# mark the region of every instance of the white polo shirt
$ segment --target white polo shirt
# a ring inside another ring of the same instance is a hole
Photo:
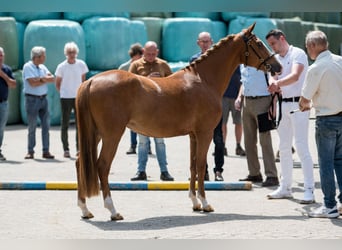
[[[281,79],[285,77],[290,74],[292,69],[293,65],[297,64],[301,64],[304,65],[304,69],[299,78],[297,81],[289,85],[283,86],[281,87],[282,95],[283,98],[289,98],[293,97],[300,96],[305,77],[308,67],[308,59],[306,53],[301,49],[297,47],[294,47],[291,45],[286,55],[283,57],[278,54],[277,53],[276,57],[283,67],[282,72],[279,76],[278,74],[278,79]]]

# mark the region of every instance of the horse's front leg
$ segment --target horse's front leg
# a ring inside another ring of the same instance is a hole
[[[211,133],[205,134],[202,133],[201,136],[198,136],[197,144],[196,159],[196,166],[198,178],[198,191],[197,195],[202,204],[202,210],[205,212],[213,212],[214,210],[212,206],[207,202],[205,192],[204,183],[204,179],[206,171],[206,162],[207,154],[211,140],[213,135]]]
[[[88,209],[86,205],[86,199],[82,191],[78,186],[78,199],[77,204],[80,208],[82,212],[82,216],[80,216],[84,219],[89,219],[94,217],[93,215]],[[77,178],[79,184],[79,160],[77,157],[76,164],[76,166]]]
[[[190,177],[189,194],[189,198],[191,199],[193,206],[193,211],[201,211],[201,205],[196,197],[196,185],[195,187],[197,173],[196,166],[196,140],[194,135],[192,134],[190,134]]]

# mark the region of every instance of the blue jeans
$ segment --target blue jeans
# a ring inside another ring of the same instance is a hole
[[[135,148],[137,144],[137,133],[136,133],[132,130],[130,130],[130,134],[131,146]]]
[[[316,130],[315,134],[318,153],[318,158],[320,169],[320,176],[321,186],[324,197],[324,203],[327,208],[333,208],[337,203],[335,198],[336,194],[335,178],[334,173],[335,172],[336,177],[340,193],[338,196],[339,201],[342,202],[342,116],[325,116],[319,117],[319,115],[316,119]]]
[[[34,153],[34,148],[36,144],[36,136],[37,118],[39,118],[41,122],[42,134],[42,141],[43,149],[42,147],[43,152],[49,152],[49,119],[48,102],[46,97],[41,98],[37,97],[29,96],[25,96],[25,108],[27,113],[28,131],[28,153]]]
[[[8,101],[5,101],[0,103],[0,154],[1,152],[1,147],[3,142],[4,130],[7,122],[8,116]]]
[[[139,138],[138,151],[138,172],[145,172],[148,158],[148,153],[150,146],[149,147],[150,143],[149,137],[139,134],[138,133]],[[167,168],[166,153],[164,139],[162,138],[154,138],[155,145],[157,158],[161,172],[165,172],[169,170]]]

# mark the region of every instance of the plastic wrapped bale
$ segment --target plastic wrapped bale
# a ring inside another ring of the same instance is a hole
[[[160,53],[159,52],[159,57],[163,57],[162,52],[162,47],[163,45],[161,41],[162,41],[162,32],[163,24],[165,19],[156,17],[139,17],[131,19],[134,20],[138,20],[144,22],[146,28],[147,36],[147,40],[151,41],[155,41],[158,44]]]
[[[333,24],[315,23],[315,29],[323,31],[326,35],[328,39],[329,43],[329,50],[338,55],[340,55],[341,54],[340,47],[342,43],[341,37],[342,39],[342,25]]]
[[[235,19],[240,16],[250,18],[266,18],[270,17],[270,12],[221,12],[221,17],[224,21],[228,22],[234,19]]]
[[[17,70],[19,65],[18,61],[19,59],[18,33],[17,32],[16,22],[14,18],[12,17],[0,17],[0,45],[4,50],[6,55],[5,59],[5,63],[11,67],[13,71]]]
[[[170,19],[166,19],[163,26],[162,36],[163,42],[162,53],[164,59],[170,62],[189,61],[191,56],[199,51],[197,43],[198,33],[205,31],[212,33],[210,34],[215,34],[214,28],[215,26],[210,19],[206,18],[172,18]]]
[[[8,117],[7,124],[17,124],[21,123],[20,104],[20,95],[22,83],[22,72],[23,71],[19,70],[13,72],[13,75],[16,80],[16,88],[10,88],[9,91],[8,101],[9,107],[9,112]]]
[[[82,23],[85,19],[88,19],[94,17],[119,17],[130,18],[130,13],[128,12],[65,12],[63,13],[64,19],[80,22],[78,23]]]
[[[18,69],[22,69],[23,66],[25,62],[24,61],[23,53],[24,35],[27,24],[25,23],[20,22],[16,22],[18,38],[18,51],[19,55],[18,62]]]
[[[188,61],[186,62],[179,61],[181,62],[168,62],[168,64],[170,67],[173,73],[175,73],[175,72],[184,68],[189,65],[189,62]]]
[[[168,18],[172,18],[173,16],[173,12],[130,12],[131,18],[143,17],[147,17]]]
[[[253,33],[256,34],[267,46],[267,42],[265,38],[266,34],[272,29],[278,28],[275,20],[274,19],[266,18],[256,18],[238,17],[230,22],[229,25],[228,30],[228,34],[236,34],[240,32],[241,32],[241,30],[246,28],[255,22],[256,22],[255,29],[254,27]]]
[[[127,52],[131,44],[135,42],[136,36],[132,37],[132,29],[135,29],[135,33],[140,34],[146,33],[146,27],[140,26],[140,30],[138,31],[138,26],[132,25],[131,21],[125,18],[106,17],[104,18],[91,18],[84,21],[82,25],[85,35],[87,59],[88,67],[92,70],[106,70],[118,68],[121,64],[127,60]],[[143,37],[147,38],[147,34]]]
[[[37,46],[42,46],[46,48],[46,60],[44,64],[49,69],[51,73],[54,73],[58,64],[65,60],[64,49],[65,43],[73,41],[78,45],[79,51],[78,58],[84,60],[86,56],[85,45],[85,40],[84,33],[82,27],[79,23],[73,21],[63,20],[41,20],[37,21],[33,21],[28,24],[25,30],[24,37],[24,45],[23,49],[24,55],[24,61],[26,62],[30,59],[30,55],[32,47]]]
[[[49,112],[50,116],[50,125],[60,125],[61,117],[61,112],[60,99],[59,94],[56,88],[54,83],[48,83],[48,91],[47,95]],[[23,88],[23,83],[21,84],[20,99],[20,111],[22,120],[25,125],[27,125],[27,116],[25,108],[25,96],[22,90]],[[41,123],[40,122],[39,118],[37,118],[38,122],[39,125]]]
[[[8,14],[16,19],[16,21],[21,22],[27,23],[31,21],[37,20],[56,19],[62,19],[62,12],[9,12]]]
[[[221,19],[221,15],[220,12],[175,12],[174,15],[174,17],[192,17],[207,18],[211,20],[216,21]]]

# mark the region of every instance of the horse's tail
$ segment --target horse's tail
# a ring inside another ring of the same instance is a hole
[[[77,167],[78,188],[79,194],[83,197],[87,196],[88,197],[94,196],[99,194],[99,188],[98,173],[96,165],[97,157],[97,146],[98,142],[97,135],[97,129],[92,116],[89,103],[90,102],[89,97],[90,92],[91,80],[88,80],[81,85],[78,91],[76,99],[76,109],[78,132],[79,150],[79,154],[76,165]]]

